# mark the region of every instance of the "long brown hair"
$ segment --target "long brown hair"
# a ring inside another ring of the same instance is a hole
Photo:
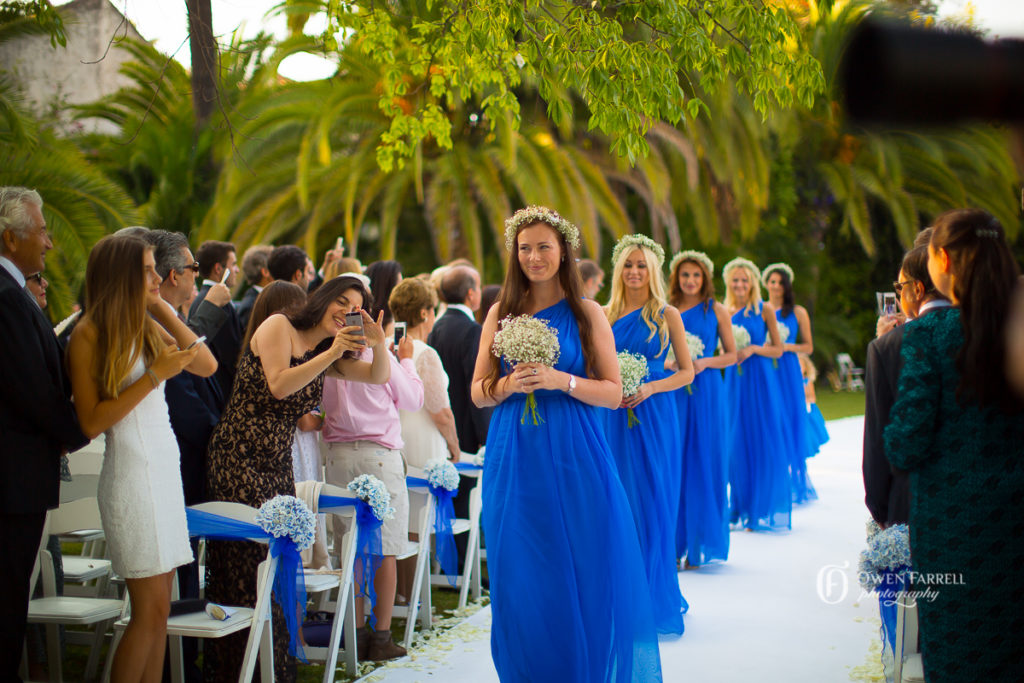
[[[103,238],[93,247],[88,257],[85,280],[86,314],[97,330],[97,346],[93,371],[102,396],[106,398],[116,398],[125,380],[141,355],[147,367],[158,356],[164,344],[155,321],[148,314],[146,308],[146,275],[143,264],[144,254],[153,248],[139,237],[130,235],[111,235]]]
[[[558,270],[559,284],[578,324],[587,375],[592,377],[596,363],[596,351],[592,336],[592,325],[585,310],[582,289],[582,282],[577,265],[574,251],[561,232],[542,220],[518,227],[508,259],[505,279],[495,304],[498,308],[497,319],[523,314],[530,283],[522,271],[518,259],[519,244],[518,235],[525,229],[541,223],[549,226],[558,237],[563,257]],[[496,385],[501,376],[500,361],[493,354],[489,354],[490,370],[483,380],[482,387],[486,395],[493,396]]]
[[[676,263],[670,274],[669,293],[669,302],[674,306],[681,309],[683,302],[684,294],[679,284],[679,272],[683,264],[695,264],[702,272],[702,284],[699,294],[706,313],[715,294],[713,279],[706,266],[696,259],[684,258]]]
[[[985,211],[973,209],[947,211],[936,219],[930,245],[932,249],[944,248],[949,255],[953,282],[953,293],[960,308],[964,342],[957,354],[956,365],[960,375],[957,396],[959,402],[976,401],[984,407],[997,406],[1003,409],[1015,409],[1019,407],[1006,381],[1005,374],[1006,345],[1004,325],[1010,314],[1010,305],[1019,274],[1019,270],[1006,242],[1004,229],[996,219]]]
[[[298,309],[306,302],[307,296],[305,291],[296,284],[282,280],[275,280],[269,284],[260,292],[253,305],[241,345],[238,362],[241,362],[256,330],[267,318],[276,313],[283,313],[287,316],[291,312]]]

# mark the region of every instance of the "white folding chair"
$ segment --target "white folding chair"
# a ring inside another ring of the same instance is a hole
[[[918,617],[916,601],[913,597],[904,592],[899,595],[898,599],[896,629],[896,638],[894,650],[894,681],[901,683],[924,683],[923,664],[918,648]]]
[[[478,479],[477,485],[470,490],[469,509],[469,518],[458,518],[453,521],[453,535],[468,533],[467,548],[461,573],[455,579],[459,592],[458,609],[465,608],[468,602],[469,593],[472,588],[474,600],[479,599],[482,592],[481,575],[482,568],[481,561],[482,555],[480,525],[482,506],[482,469],[459,470],[460,475],[471,477]],[[447,576],[438,571],[431,574],[431,585],[451,585]],[[467,462],[471,462],[473,455],[464,453],[463,456]]]
[[[43,597],[29,601],[27,622],[46,625],[47,657],[51,681],[62,681],[62,667],[59,637],[59,626],[94,626],[95,630],[84,642],[91,646],[86,668],[86,678],[94,677],[98,664],[103,637],[108,627],[117,617],[121,610],[121,600],[95,597],[67,596],[57,596],[53,558],[45,547],[49,534],[71,531],[86,526],[98,524],[98,509],[95,498],[84,498],[63,504],[58,509],[47,512],[40,547],[29,585],[33,591],[38,578],[42,577]],[[108,577],[110,571],[108,563],[106,570]]]
[[[226,620],[217,620],[202,612],[172,616],[168,619],[167,634],[170,640],[171,681],[179,682],[183,680],[182,637],[205,638],[221,638],[248,628],[249,634],[239,678],[239,683],[248,683],[254,676],[258,649],[262,683],[272,683],[274,675],[272,629],[270,623],[273,580],[278,566],[278,558],[270,556],[269,548],[267,559],[260,563],[257,572],[257,598],[254,608],[230,606],[236,612]],[[253,524],[258,509],[240,503],[226,502],[210,502],[191,506],[193,509]],[[114,639],[108,654],[103,680],[108,681],[115,651],[130,620],[130,598],[126,592],[123,602],[119,601],[120,618],[114,623]],[[253,542],[267,543],[267,539],[251,538]]]
[[[839,353],[836,357],[839,378],[842,385],[849,391],[859,390],[863,391],[865,388],[863,380],[864,369],[854,366],[852,358],[849,353]]]
[[[320,504],[318,512],[332,514],[347,521],[347,529],[344,535],[334,541],[339,559],[338,573],[326,574],[306,574],[307,595],[310,593],[311,578],[320,577],[334,579],[338,597],[335,606],[335,615],[328,644],[324,647],[304,645],[305,656],[310,660],[323,661],[325,665],[324,683],[329,683],[334,680],[343,628],[346,642],[345,655],[346,670],[352,675],[357,675],[358,660],[357,655],[353,571],[357,546],[358,529],[356,523],[356,507],[351,505],[331,507]],[[320,495],[358,500],[351,492],[344,488],[324,483]]]
[[[102,434],[81,449],[68,455],[69,463],[69,470],[72,476],[72,482],[62,482],[61,488],[63,500],[65,488],[69,486],[77,490],[83,486],[94,486],[98,484],[98,476],[101,472],[105,448],[105,436]],[[105,550],[103,546],[104,534],[98,525],[95,529],[82,528],[72,533],[61,534],[61,541],[82,544],[82,550],[80,554],[87,557],[101,557]],[[95,496],[95,488],[91,494]]]
[[[60,491],[61,507],[51,512],[50,533],[67,538],[76,536],[82,530],[89,534],[94,533],[103,538],[97,500],[98,474],[78,474],[70,481],[61,482]],[[63,594],[87,597],[107,597],[107,590],[112,573],[110,560],[86,555],[62,555],[62,567],[65,585]]]
[[[406,629],[403,644],[406,649],[410,649],[418,618],[421,630],[429,629],[432,624],[432,607],[429,566],[430,560],[430,540],[434,521],[435,507],[434,499],[427,486],[409,485],[408,490],[410,503],[409,514],[409,523],[410,531],[415,530],[419,540],[415,541],[409,540],[405,552],[396,556],[396,561],[416,557],[416,562],[411,594],[409,598],[408,606],[396,605],[392,616],[406,617]],[[407,472],[407,476],[425,479],[425,474],[420,470],[410,467]]]

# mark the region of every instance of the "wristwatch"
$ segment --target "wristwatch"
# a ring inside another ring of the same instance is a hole
[[[568,394],[572,394],[576,388],[577,384],[575,376],[570,374],[569,379],[567,391]]]

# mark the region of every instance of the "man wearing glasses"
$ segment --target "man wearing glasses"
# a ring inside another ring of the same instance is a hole
[[[63,368],[59,347],[51,325],[32,296],[25,291],[26,278],[44,271],[46,254],[53,247],[42,213],[42,199],[36,191],[21,187],[0,187],[0,372],[0,505],[0,547],[5,555],[0,565],[0,584],[7,593],[0,603],[0,681],[18,681],[29,598],[29,581],[40,541],[47,509],[56,508],[59,502],[60,455],[86,445],[70,400],[69,382]]]

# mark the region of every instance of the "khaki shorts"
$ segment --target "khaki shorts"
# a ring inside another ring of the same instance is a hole
[[[381,533],[383,555],[400,555],[408,548],[409,499],[406,484],[406,470],[401,451],[389,449],[370,441],[324,442],[322,448],[326,470],[326,482],[344,488],[359,475],[370,474],[381,480],[391,495],[391,505],[395,510],[394,518],[383,522]],[[344,523],[335,518],[336,525],[344,527]],[[346,528],[342,528],[339,533],[345,534]]]

